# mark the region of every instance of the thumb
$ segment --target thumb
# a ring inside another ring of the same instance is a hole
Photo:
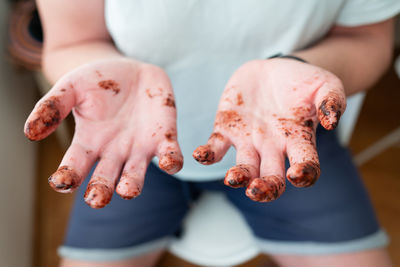
[[[344,91],[343,86],[338,78],[337,80],[324,83],[318,91],[315,98],[314,102],[317,112],[319,120],[321,124],[325,129],[330,130],[334,129],[338,125],[340,117],[344,113],[346,106],[346,97]]]
[[[44,139],[54,131],[62,121],[71,111],[75,104],[75,91],[72,85],[64,79],[60,79],[47,94],[40,99],[29,116],[25,124],[24,131],[26,137],[32,141],[36,141]]]

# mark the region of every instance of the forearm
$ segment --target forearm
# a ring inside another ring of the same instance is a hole
[[[81,65],[103,59],[122,57],[122,56],[112,43],[107,41],[93,41],[91,42],[85,42],[58,48],[45,49],[43,55],[43,71],[50,82],[54,83],[63,75]]]
[[[55,1],[51,0],[37,0],[38,9],[40,14],[44,36],[43,61],[42,59],[43,70],[49,81],[52,83],[56,82],[61,76],[81,65],[103,59],[107,59],[122,56],[115,47],[107,30],[104,14],[104,0],[59,0]]]
[[[392,54],[393,34],[393,23],[391,19],[376,26],[371,31],[371,26],[358,27],[357,30],[336,27],[321,41],[315,45],[307,49],[295,53],[293,54],[304,59],[310,63],[328,70],[332,72],[342,80],[347,96],[352,94],[365,90],[374,84],[389,66]]]

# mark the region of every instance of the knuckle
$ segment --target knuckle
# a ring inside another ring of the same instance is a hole
[[[141,68],[140,70],[142,75],[146,77],[152,77],[157,76],[158,79],[162,78],[164,79],[168,79],[168,77],[165,71],[160,67],[155,65],[149,64],[144,64]]]

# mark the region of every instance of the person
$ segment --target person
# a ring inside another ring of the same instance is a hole
[[[345,108],[345,97],[370,87],[388,67],[391,58],[393,38],[393,17],[400,11],[400,3],[394,0],[278,1],[159,1],[37,0],[44,31],[43,71],[54,86],[36,105],[25,124],[25,135],[32,140],[40,140],[49,135],[72,109],[76,124],[74,138],[58,169],[49,179],[49,183],[56,191],[67,193],[79,188],[64,245],[60,250],[63,266],[153,266],[172,237],[179,234],[182,219],[201,192],[215,190],[224,192],[229,200],[241,211],[263,250],[282,266],[392,266],[385,248],[388,239],[378,224],[364,187],[347,150],[339,145],[333,132]],[[285,155],[291,166],[285,171]],[[320,254],[312,254],[316,247]],[[201,141],[208,144],[197,147]],[[280,247],[278,252],[270,247]],[[113,196],[114,191],[122,197]]]

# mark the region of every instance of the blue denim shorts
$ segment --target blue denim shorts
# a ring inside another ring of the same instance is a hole
[[[100,210],[92,209],[84,203],[83,196],[88,180],[80,187],[72,210],[64,244],[59,250],[59,254],[63,257],[85,260],[97,259],[99,255],[108,255],[105,259],[114,260],[131,257],[165,247],[169,238],[179,236],[183,219],[196,199],[204,192],[209,190],[223,192],[231,203],[240,211],[259,242],[262,251],[269,253],[299,253],[309,251],[319,251],[323,253],[347,252],[382,247],[388,243],[387,235],[381,230],[364,185],[352,161],[349,151],[339,145],[335,134],[318,127],[317,136],[317,144],[321,167],[321,176],[315,185],[309,188],[295,188],[288,182],[286,192],[277,200],[270,203],[258,203],[247,198],[243,189],[232,189],[223,184],[222,179],[210,182],[189,182],[179,180],[159,170],[155,165],[151,164],[148,169],[142,194],[133,200],[123,200],[116,193],[109,205]]]

